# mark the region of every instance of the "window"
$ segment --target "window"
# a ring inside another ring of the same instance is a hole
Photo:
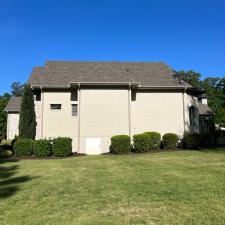
[[[190,125],[191,127],[196,126],[196,110],[194,106],[191,106],[189,109],[189,113]]]
[[[61,110],[61,104],[50,104],[51,111],[52,110]]]
[[[72,104],[72,116],[77,116],[78,114],[78,104]]]
[[[78,91],[76,90],[72,90],[71,93],[71,101],[78,101]]]

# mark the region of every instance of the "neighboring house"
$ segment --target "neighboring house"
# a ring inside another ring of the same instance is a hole
[[[32,72],[29,81],[35,96],[35,107],[37,123],[36,139],[45,138],[52,138],[60,136],[67,136],[73,138],[73,151],[76,152],[90,154],[98,154],[108,152],[110,144],[110,139],[113,135],[124,134],[131,135],[148,131],[158,131],[162,135],[169,132],[176,133],[181,138],[185,132],[199,132],[199,105],[198,99],[202,92],[179,78],[176,72],[164,63],[138,62],[77,62],[49,61],[42,67],[35,67]],[[18,134],[19,112],[20,98],[12,98],[6,108],[8,115],[8,129],[7,134],[9,139]]]

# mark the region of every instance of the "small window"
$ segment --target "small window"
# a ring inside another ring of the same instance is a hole
[[[50,104],[50,108],[53,110],[61,110],[61,104]]]
[[[78,91],[76,90],[72,90],[71,93],[71,101],[78,101]]]
[[[78,104],[72,104],[72,116],[77,116],[78,114]]]

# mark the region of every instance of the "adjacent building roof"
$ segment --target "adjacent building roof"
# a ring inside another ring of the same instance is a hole
[[[35,67],[33,70],[29,80],[31,86],[47,86],[64,87],[68,87],[70,83],[93,83],[91,84],[100,83],[107,83],[111,84],[115,83],[138,83],[143,86],[157,87],[155,86],[176,87],[191,86],[191,85],[183,81],[177,76],[176,72],[172,69],[166,64],[162,62],[90,62],[68,61],[49,61],[42,67]]]
[[[17,97],[13,96],[14,97],[11,97],[6,107],[5,106],[5,111],[10,112],[15,112],[19,113],[20,111],[21,99],[22,99],[21,97]]]
[[[213,115],[214,114],[212,110],[205,104],[203,104],[199,102],[198,105],[199,115]]]

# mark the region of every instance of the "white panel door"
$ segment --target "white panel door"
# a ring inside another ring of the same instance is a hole
[[[86,138],[86,154],[90,155],[94,155],[101,154],[101,138]]]

